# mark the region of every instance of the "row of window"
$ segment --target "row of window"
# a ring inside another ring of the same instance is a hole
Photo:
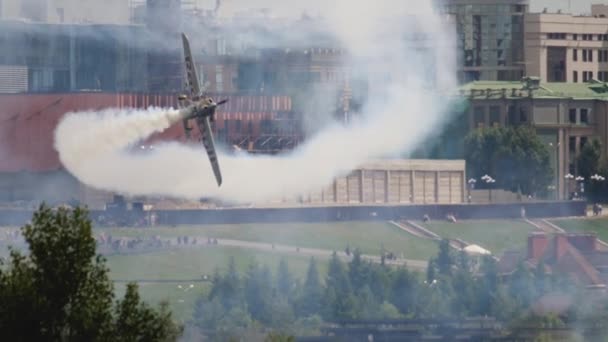
[[[593,62],[593,60],[594,50],[590,49],[581,49],[582,57],[582,61],[585,62]],[[597,53],[599,62],[608,62],[608,50],[598,50]],[[573,49],[573,53],[572,55],[573,61],[578,61],[578,49]]]
[[[596,37],[598,41],[608,41],[608,34],[596,34],[598,35],[590,34],[582,34],[581,36],[581,40],[586,41],[593,41],[595,36]],[[559,32],[561,33],[547,33],[547,39],[560,40],[566,40],[568,35],[567,33],[563,33]],[[578,40],[578,34],[572,34],[572,40]]]
[[[583,71],[582,74],[582,83],[591,81],[594,77],[594,72],[592,71]],[[598,80],[604,82],[608,82],[608,71],[599,71],[597,77],[598,75]],[[573,71],[573,82],[578,84],[579,80],[579,76],[578,71]]]
[[[582,108],[579,110],[575,109],[577,108],[572,108],[570,109],[569,110],[569,123],[574,124],[580,123],[581,124],[588,124],[589,122],[589,110],[586,108]],[[580,117],[577,117],[577,114],[580,114]],[[576,120],[579,119],[581,120]]]
[[[570,124],[589,124],[590,114],[589,108],[571,108],[569,111],[569,115],[568,119]],[[528,121],[526,108],[520,107],[518,114],[516,106],[508,106],[508,117],[507,119],[509,123],[514,124],[518,122],[523,123]],[[490,127],[501,123],[500,112],[500,106],[489,106],[489,121]],[[474,109],[474,122],[475,126],[483,125],[485,121],[486,108],[482,106],[476,106]]]
[[[569,138],[569,146],[570,156],[571,158],[575,157],[574,154],[576,150],[576,136],[572,136],[570,137]],[[583,150],[581,149],[586,145],[588,141],[588,137],[582,136],[581,135],[579,142],[579,150]],[[574,174],[573,172],[570,173]]]
[[[587,82],[593,79],[593,75],[594,76],[592,71],[583,71],[582,74],[582,82]],[[579,75],[578,71],[573,71],[573,81],[574,83],[578,83],[579,81]]]

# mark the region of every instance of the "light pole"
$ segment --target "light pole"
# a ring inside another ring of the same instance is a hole
[[[494,179],[486,174],[481,179],[485,181],[489,188],[489,201],[491,204],[492,200],[492,184],[493,184],[497,181]]]
[[[581,194],[581,198],[584,198],[584,182],[585,178],[581,176],[579,176],[575,178],[577,182],[579,182],[580,186],[579,184]]]
[[[574,176],[572,174],[569,173],[563,177],[566,179],[566,184],[567,198],[570,194],[571,182],[574,178]]]
[[[476,181],[477,183],[476,179],[472,178],[468,180],[469,188],[468,198],[468,202],[470,203],[472,202],[471,193],[475,186]]]
[[[553,142],[549,142],[548,146],[549,144],[550,149],[554,149],[552,153],[554,159],[554,163],[553,164],[555,168],[554,176],[555,178],[555,183],[553,187],[554,188],[553,190],[555,194],[556,199],[559,199],[559,193],[557,189],[558,189],[559,183],[559,173],[560,167],[559,163],[560,159],[560,153],[559,149],[561,145],[560,141],[555,144]]]

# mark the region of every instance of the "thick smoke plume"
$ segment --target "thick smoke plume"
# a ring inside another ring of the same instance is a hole
[[[347,126],[330,122],[296,150],[279,157],[238,155],[218,153],[224,180],[222,187],[217,188],[206,153],[201,145],[187,146],[176,143],[157,145],[154,150],[143,153],[128,152],[127,148],[156,132],[164,130],[180,118],[179,111],[154,108],[144,111],[107,110],[100,113],[73,113],[61,122],[56,132],[56,147],[66,168],[84,183],[98,188],[136,195],[165,195],[191,199],[210,197],[237,202],[259,202],[300,195],[325,188],[337,176],[343,175],[371,159],[400,156],[410,153],[446,120],[448,102],[443,93],[454,85],[455,68],[449,29],[426,2],[403,1],[357,2],[339,0],[331,3],[332,8],[325,12],[327,25],[352,56],[346,65],[356,78],[368,80],[370,86],[369,101],[363,105],[363,114]]]

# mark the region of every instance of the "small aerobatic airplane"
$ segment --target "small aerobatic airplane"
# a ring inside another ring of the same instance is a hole
[[[222,176],[220,170],[210,123],[215,120],[216,107],[229,101],[226,99],[216,103],[212,98],[204,95],[200,88],[197,72],[191,51],[189,41],[186,35],[182,33],[183,46],[187,77],[189,95],[179,95],[179,107],[186,113],[183,119],[183,123],[187,139],[190,139],[190,132],[193,128],[188,125],[189,120],[195,119],[198,127],[201,133],[203,144],[207,152],[218,186],[222,185]]]

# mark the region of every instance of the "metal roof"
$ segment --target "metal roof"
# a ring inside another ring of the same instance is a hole
[[[556,82],[544,83],[541,82],[537,88],[528,89],[524,82],[500,81],[475,81],[464,85],[459,88],[460,94],[476,100],[489,99],[497,99],[504,98],[513,99],[529,97],[531,91],[532,98],[563,99],[586,100],[597,100],[608,101],[608,83],[599,82],[579,83],[560,83]]]

